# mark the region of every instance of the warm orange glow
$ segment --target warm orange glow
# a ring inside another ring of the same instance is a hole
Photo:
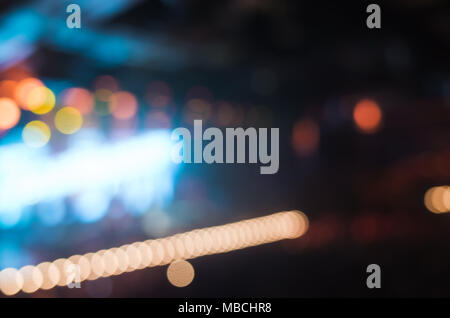
[[[431,188],[425,193],[424,202],[425,206],[430,212],[438,214],[450,212],[450,186],[437,186]]]
[[[173,285],[181,287],[189,285],[194,277],[194,272],[192,266],[182,259],[190,259],[209,254],[221,253],[280,240],[297,238],[305,233],[308,227],[308,218],[300,211],[288,211],[219,226],[195,230],[155,240],[150,240],[124,245],[118,248],[113,248],[83,255],[75,255],[68,258],[60,258],[51,263],[47,262],[35,266],[26,266],[19,271],[12,268],[3,270],[0,274],[0,290],[7,295],[13,295],[21,290],[31,293],[39,289],[47,289],[72,283],[74,278],[80,281],[93,280],[149,267],[167,264],[171,264],[168,269],[168,278]],[[74,277],[71,269],[75,265],[79,270],[78,275]]]
[[[26,110],[30,110],[28,105],[28,101],[29,95],[33,89],[37,88],[38,87],[44,87],[44,85],[39,79],[35,78],[27,78],[18,82],[14,93],[15,99],[18,105],[24,109]]]
[[[189,285],[193,281],[195,274],[194,269],[190,263],[184,260],[178,260],[173,262],[168,266],[167,273],[167,278],[171,284],[177,287],[185,287]]]
[[[307,156],[313,154],[317,150],[319,143],[320,133],[319,128],[315,121],[311,119],[304,119],[297,122],[294,126],[292,136],[292,144],[294,149],[298,155],[303,156]]]
[[[137,113],[138,105],[136,97],[132,94],[128,92],[124,91],[119,92],[115,93],[111,96],[110,105],[110,111],[115,118],[123,120],[129,119],[134,117]]]
[[[0,97],[7,97],[11,99],[14,99],[15,97],[15,91],[17,86],[17,82],[16,81],[8,80],[4,80],[0,82]]]
[[[361,131],[367,133],[371,133],[376,131],[381,123],[382,115],[381,109],[375,101],[367,99],[363,99],[357,103],[354,109],[353,116],[355,123]]]
[[[21,116],[21,112],[19,108],[15,102],[12,99],[4,97],[5,98],[0,98],[0,129],[4,130],[9,129],[13,127],[18,123]]]

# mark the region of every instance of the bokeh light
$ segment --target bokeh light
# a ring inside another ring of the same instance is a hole
[[[138,107],[138,103],[136,97],[132,93],[124,91],[119,92],[115,93],[111,96],[110,105],[110,111],[116,119],[125,120],[132,118],[136,115]]]
[[[9,98],[3,97],[4,98],[0,98],[0,130],[5,129],[9,129],[13,127],[18,123],[21,116],[21,112],[19,108],[15,102],[13,100]]]
[[[55,116],[55,126],[61,133],[66,134],[72,134],[78,131],[81,127],[83,123],[83,119],[81,114],[79,110],[75,108],[71,107],[64,107],[57,112]]]
[[[193,266],[188,262],[184,260],[178,260],[173,262],[168,266],[167,271],[167,278],[171,284],[177,287],[185,287],[189,285],[193,281],[195,274]]]
[[[76,108],[82,115],[86,115],[91,113],[93,109],[94,103],[93,96],[88,90],[84,88],[74,87],[75,88],[70,88],[63,91],[60,96],[61,100],[61,106],[68,106]]]
[[[43,86],[39,86],[32,89],[27,95],[26,100],[27,100],[26,107],[31,111],[36,114],[40,115],[45,114],[51,111],[55,105],[56,99],[54,93],[48,88]]]
[[[51,133],[50,129],[47,124],[41,121],[32,121],[25,126],[22,133],[22,138],[25,144],[30,147],[37,148],[42,147],[46,145],[50,139]]]
[[[29,94],[36,88],[40,87],[44,87],[44,85],[39,79],[30,77],[32,78],[27,78],[22,80],[17,83],[14,94],[15,98],[16,101],[19,106],[26,110],[30,110],[28,106],[29,98]]]
[[[17,86],[17,82],[12,80],[4,80],[0,82],[0,97],[7,97],[11,99],[14,99],[15,97],[15,91]]]
[[[379,128],[382,118],[382,113],[380,108],[376,102],[372,100],[368,99],[363,99],[357,103],[354,109],[353,114],[353,118],[355,123],[360,130],[366,133],[371,133],[375,132]]]
[[[21,268],[19,271],[23,279],[23,285],[22,290],[26,293],[32,293],[39,289],[42,286],[43,282],[43,276],[39,268],[29,265]]]
[[[7,269],[3,269],[0,273],[0,290],[6,295],[13,295],[20,291],[23,286],[23,280],[22,276],[18,270],[14,268],[5,268]]]
[[[450,212],[450,186],[436,186],[429,189],[425,194],[424,199],[424,203],[427,209],[431,212],[437,214],[445,213]]]

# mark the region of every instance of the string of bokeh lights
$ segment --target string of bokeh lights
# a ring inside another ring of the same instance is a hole
[[[297,211],[287,211],[219,226],[199,229],[160,239],[138,242],[82,255],[74,255],[68,258],[61,258],[51,262],[43,262],[36,266],[28,265],[19,269],[13,268],[3,269],[0,273],[0,290],[6,295],[13,295],[19,292],[32,293],[40,289],[47,290],[57,286],[66,286],[76,279],[80,282],[87,280],[93,280],[103,277],[108,277],[149,267],[165,265],[181,259],[190,259],[205,255],[222,253],[281,240],[297,238],[304,234],[308,228],[308,219],[304,213]],[[74,266],[79,269],[78,277],[72,275]]]

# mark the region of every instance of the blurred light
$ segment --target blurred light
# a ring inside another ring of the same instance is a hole
[[[168,214],[161,211],[151,211],[153,212],[146,213],[143,218],[141,223],[143,228],[144,232],[149,235],[154,235],[158,236],[167,234],[167,233],[170,228],[172,221]]]
[[[110,195],[104,191],[100,191],[96,189],[91,190],[83,192],[74,198],[73,206],[75,214],[79,220],[85,223],[90,223],[95,222],[99,220],[105,216],[108,210],[110,202]]]
[[[94,90],[98,90],[102,89],[107,90],[113,92],[117,91],[119,89],[119,85],[117,80],[113,77],[109,75],[98,76],[94,81],[93,86]]]
[[[147,267],[170,264],[167,274],[170,282],[174,285],[180,287],[186,286],[194,279],[194,270],[188,262],[180,260],[180,255],[184,258],[193,258],[205,255],[226,252],[285,239],[293,239],[301,236],[307,231],[309,222],[305,214],[299,211],[277,212],[271,215],[213,227],[200,229],[160,239],[134,243],[125,245],[119,248],[113,248],[83,255],[84,256],[75,255],[67,259],[59,259],[51,263],[47,262],[41,263],[37,267],[42,274],[42,285],[38,288],[49,289],[57,285],[62,286],[68,283],[68,267],[82,259],[87,260],[89,264],[84,265],[79,276],[80,282],[110,276],[116,267],[115,275]],[[24,286],[22,273],[13,268],[9,268],[0,272],[0,290],[6,295],[13,295],[20,291]]]
[[[320,131],[318,126],[314,120],[310,119],[304,119],[295,123],[293,130],[292,137],[292,144],[294,149],[298,155],[303,156],[307,156],[311,155],[316,152],[319,144],[320,135]]]
[[[24,145],[18,144],[0,147],[0,221],[7,216],[12,215],[15,221],[22,211],[32,205],[49,204],[70,196],[69,203],[73,204],[73,211],[78,219],[84,222],[94,222],[106,215],[111,200],[115,197],[122,202],[128,213],[143,214],[154,201],[162,204],[172,197],[173,191],[173,171],[175,167],[172,163],[170,156],[173,142],[168,131],[150,131],[132,138],[109,144],[102,143],[82,133],[75,135],[83,139],[90,138],[89,141],[71,142],[68,151],[51,155],[48,148],[30,149]],[[36,147],[45,145],[50,137],[50,131],[47,125],[39,121],[28,123],[23,132],[23,139],[26,145]]]
[[[97,89],[95,92],[95,98],[101,101],[105,102],[109,102],[112,96],[113,92],[109,90],[105,89]]]
[[[13,99],[15,98],[15,91],[17,86],[17,82],[12,80],[4,80],[0,82],[0,97],[7,97]]]
[[[55,101],[56,101],[54,93],[48,88],[43,86],[39,86],[32,89],[27,95],[26,100],[27,100],[26,107],[31,111],[36,114],[42,115],[47,113],[51,111],[55,105]]]
[[[211,112],[211,106],[209,102],[203,99],[192,99],[187,102],[184,116],[185,122],[189,124],[193,124],[194,119],[200,119],[204,121],[208,120],[210,118]]]
[[[115,93],[111,96],[109,107],[112,114],[116,119],[126,120],[132,118],[136,115],[138,106],[137,100],[135,96],[131,93],[124,91],[119,92]]]
[[[80,112],[76,108],[70,107],[65,107],[60,109],[55,116],[55,126],[61,133],[66,134],[72,134],[78,131],[81,127],[83,123],[83,119]]]
[[[381,109],[375,101],[367,99],[363,99],[357,103],[354,109],[353,114],[353,118],[356,124],[360,130],[366,133],[372,133],[376,131],[381,123],[382,115]]]
[[[18,82],[14,93],[15,99],[18,105],[24,109],[26,110],[30,110],[28,106],[28,101],[29,95],[31,91],[38,87],[44,87],[44,85],[39,79],[35,78],[27,78]]]
[[[29,265],[21,268],[19,271],[23,279],[23,285],[22,290],[26,293],[32,293],[39,289],[42,285],[43,281],[43,276],[39,268]]]
[[[22,138],[25,144],[30,147],[37,148],[42,147],[46,145],[50,139],[51,135],[50,129],[47,124],[41,121],[32,121],[25,126],[22,133]]]
[[[0,99],[0,129],[9,129],[13,127],[18,123],[21,116],[21,112],[19,108],[13,100],[9,98],[3,97],[1,98]]]
[[[150,106],[159,107],[165,107],[171,102],[172,98],[172,91],[168,84],[162,81],[153,81],[148,87],[146,93],[146,97],[147,101]]]
[[[428,210],[433,213],[439,214],[443,213],[450,212],[450,186],[437,186],[431,188],[425,193],[424,202],[425,205]]]
[[[171,119],[170,117],[165,111],[157,109],[153,109],[148,112],[146,120],[146,126],[149,128],[170,128],[171,126]]]
[[[62,105],[64,106],[68,106],[76,108],[82,115],[85,115],[91,113],[93,109],[94,103],[93,97],[91,93],[87,89],[74,87],[76,88],[70,88],[65,90],[61,93]]]
[[[6,268],[0,272],[0,290],[6,295],[13,295],[20,291],[23,286],[23,280],[22,276],[18,270],[14,268]]]
[[[193,266],[188,262],[184,260],[178,260],[173,262],[168,266],[167,271],[167,278],[171,284],[177,287],[185,287],[189,285],[193,281],[195,274]]]
[[[48,262],[43,262],[45,263],[40,263],[37,267],[40,271],[42,275],[43,279],[42,284],[39,288],[42,289],[47,290],[52,288],[55,287],[61,276],[60,272],[56,266],[52,263]]]
[[[95,103],[94,108],[95,106],[95,112],[100,115],[109,115],[110,111],[110,101],[113,93],[109,90],[105,89],[99,89],[94,92],[95,99]]]

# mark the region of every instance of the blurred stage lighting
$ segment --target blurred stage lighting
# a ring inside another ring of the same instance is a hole
[[[23,144],[11,144],[0,147],[0,226],[8,228],[17,225],[30,212],[40,211],[39,216],[44,223],[51,225],[63,220],[68,211],[74,215],[76,220],[83,222],[93,222],[99,220],[107,213],[112,199],[117,198],[127,212],[137,215],[144,213],[153,204],[163,204],[171,199],[175,166],[171,161],[170,156],[172,143],[169,132],[165,130],[154,130],[123,140],[112,143],[103,141],[95,136],[95,131],[84,130],[73,136],[73,141],[64,152],[52,153],[49,145],[39,148],[31,148]]]

